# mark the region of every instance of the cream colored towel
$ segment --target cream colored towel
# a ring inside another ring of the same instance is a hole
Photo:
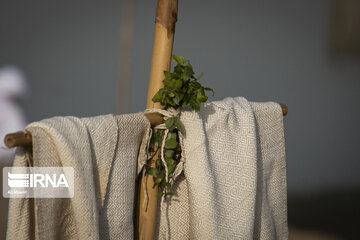
[[[156,238],[180,240],[189,239],[288,239],[287,216],[285,153],[282,110],[277,103],[249,103],[246,99],[239,97],[205,104],[200,112],[186,111],[182,112],[181,116],[186,132],[184,142],[185,146],[184,153],[185,157],[184,172],[178,179],[173,188],[174,195],[170,201],[161,204],[161,212],[158,216]]]
[[[33,139],[33,166],[62,166],[73,167],[75,176],[74,187],[74,197],[70,199],[10,199],[7,239],[21,240],[32,239],[84,239],[88,240],[95,239],[132,239],[134,231],[133,225],[135,198],[136,161],[138,154],[139,146],[145,132],[149,127],[149,123],[142,113],[117,116],[108,115],[89,118],[61,117],[52,118],[30,124],[26,129],[32,133]],[[16,155],[14,166],[26,166],[29,161],[28,154],[19,148]]]
[[[161,204],[156,233],[156,239],[287,239],[286,179],[284,137],[281,107],[275,103],[249,103],[243,98],[228,98],[221,101],[205,104],[201,112],[185,111],[180,115],[186,130],[184,153],[185,157],[184,174],[180,175],[173,189],[175,195],[169,202]],[[54,118],[31,124],[26,128],[33,133],[33,153],[35,166],[72,166],[75,171],[75,196],[71,199],[11,199],[7,239],[133,239],[133,224],[135,197],[136,160],[142,136],[146,136],[150,125],[142,114],[130,114],[116,117],[111,115],[80,119],[72,117]],[[29,159],[25,153],[19,149],[15,159],[15,166],[26,166]],[[144,162],[142,146],[139,157],[140,169]]]

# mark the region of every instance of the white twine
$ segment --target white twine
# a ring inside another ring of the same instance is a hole
[[[145,167],[142,171],[142,185],[144,192],[144,200],[142,206],[143,210],[144,208],[146,212],[147,209],[148,203],[148,198],[146,186],[145,181],[145,174],[146,170]]]
[[[164,133],[164,137],[163,137],[160,151],[161,159],[164,165],[165,169],[165,179],[167,183],[168,181],[168,167],[164,157],[164,152],[166,136],[168,135],[169,131],[167,128]],[[166,192],[166,186],[164,189],[164,195]]]
[[[163,115],[165,120],[170,117],[175,117],[179,115],[180,113],[180,111],[173,108],[170,108],[167,110],[152,108],[148,109],[146,109],[144,113],[146,114],[151,113],[159,113]]]
[[[141,179],[142,183],[141,183],[143,188],[144,198],[142,205],[142,208],[146,210],[145,211],[147,210],[148,202],[148,197],[147,190],[145,182],[145,178],[146,168],[143,168],[142,171],[142,177]],[[152,158],[155,154],[155,152],[151,155],[149,151],[148,150],[150,146],[150,144],[152,133],[153,132],[151,128],[149,128],[149,129],[146,146],[146,152],[145,150],[146,155],[146,159],[148,160]]]

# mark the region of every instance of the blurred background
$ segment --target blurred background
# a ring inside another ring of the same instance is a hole
[[[205,74],[201,81],[205,85],[215,89],[216,95],[210,100],[219,100],[229,96],[243,96],[252,101],[273,101],[287,104],[290,111],[284,119],[287,154],[288,200],[288,211],[290,230],[290,239],[360,239],[360,156],[359,152],[360,114],[360,2],[353,0],[253,1],[249,0],[205,1],[179,0],[179,11],[173,53],[181,55],[190,60],[196,72]],[[61,1],[21,1],[2,0],[0,4],[0,83],[2,70],[14,65],[26,81],[26,89],[12,105],[24,123],[60,115],[71,115],[82,117],[113,113],[138,112],[145,108],[152,53],[156,0],[111,0],[106,2],[93,0]],[[0,208],[1,220],[0,239],[3,239],[7,212],[6,199],[1,198]],[[0,109],[0,123],[18,121],[10,119],[4,110]],[[11,165],[11,160],[1,160],[1,166]]]

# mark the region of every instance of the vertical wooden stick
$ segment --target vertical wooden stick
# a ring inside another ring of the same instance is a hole
[[[152,102],[152,98],[159,89],[163,87],[164,71],[170,69],[173,41],[174,40],[175,24],[177,20],[177,0],[158,0],[156,14],[155,31],[152,62],[147,101],[147,108],[161,108],[161,104]],[[157,207],[158,196],[157,198],[158,187],[154,187],[153,176],[146,175],[143,180],[142,177],[139,182],[140,186],[138,202],[138,209],[136,233],[138,239],[150,240],[154,239],[155,226]],[[143,209],[143,202],[145,197],[142,182],[144,180],[148,198],[147,207]],[[156,118],[157,115],[149,115],[148,117],[151,123],[156,124],[162,120]],[[155,167],[156,155],[149,164],[149,165]]]

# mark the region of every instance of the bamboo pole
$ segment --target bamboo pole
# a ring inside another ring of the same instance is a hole
[[[173,43],[174,38],[175,26],[177,19],[177,0],[158,0],[155,21],[155,31],[154,40],[152,61],[147,100],[147,108],[161,108],[160,103],[155,103],[151,100],[158,90],[163,87],[164,71],[168,71],[170,68]],[[139,183],[139,195],[137,207],[136,235],[137,239],[141,239],[150,240],[154,239],[157,205],[158,196],[157,198],[158,187],[154,187],[153,177],[149,175],[145,175],[144,178],[140,178]],[[152,125],[156,125],[162,122],[162,120],[156,113],[147,115]],[[143,180],[145,184],[147,195],[147,206],[143,206],[145,195],[143,185]],[[155,159],[158,157],[156,156],[147,164],[151,167],[155,167]]]

